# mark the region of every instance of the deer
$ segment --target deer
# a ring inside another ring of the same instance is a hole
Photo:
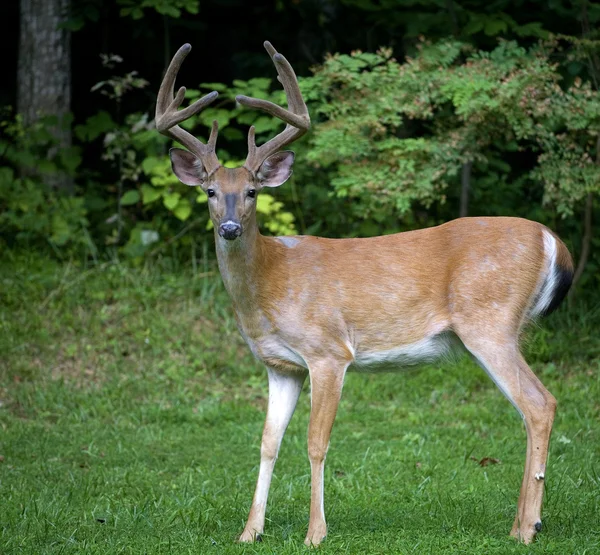
[[[248,156],[240,168],[223,167],[215,152],[219,125],[214,121],[206,144],[178,125],[217,99],[216,90],[180,110],[186,87],[174,94],[175,79],[192,46],[184,44],[174,56],[161,83],[156,106],[156,129],[188,149],[170,149],[171,169],[182,183],[205,191],[214,232],[218,268],[234,309],[238,329],[255,357],[266,366],[268,378],[268,406],[262,436],[258,477],[249,515],[239,542],[260,542],[264,529],[267,500],[278,451],[307,376],[310,382],[311,404],[308,431],[308,455],[311,471],[311,499],[306,545],[318,546],[327,534],[324,506],[324,465],[347,371],[388,371],[441,358],[457,343],[473,357],[522,416],[527,434],[526,460],[512,536],[528,544],[542,528],[541,513],[548,448],[557,402],[524,360],[518,340],[525,323],[553,311],[565,297],[573,278],[573,261],[567,248],[554,232],[540,223],[514,217],[463,217],[435,227],[375,237],[334,239],[310,236],[264,237],[257,226],[256,199],[261,190],[281,186],[291,175],[295,154],[282,149],[303,136],[310,128],[309,113],[292,66],[269,42],[264,42],[287,98],[287,109],[266,100],[239,95],[235,99],[242,106],[267,113],[287,124],[276,136],[257,147],[254,126],[248,130]]]

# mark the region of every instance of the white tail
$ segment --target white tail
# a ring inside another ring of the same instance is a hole
[[[191,107],[178,112],[184,94],[180,91],[174,100],[164,91],[172,90],[177,71],[190,46],[184,46],[176,55],[159,93],[161,131],[188,145],[192,151],[172,150],[173,169],[185,184],[202,187],[207,193],[210,215],[214,224],[217,255],[221,274],[234,306],[239,328],[255,356],[267,365],[269,380],[269,403],[262,441],[259,477],[250,513],[241,541],[254,541],[263,531],[269,487],[278,450],[307,375],[311,386],[311,412],[307,447],[312,471],[310,519],[306,543],[317,546],[326,535],[323,495],[323,469],[346,371],[387,370],[434,359],[448,350],[452,339],[464,345],[523,416],[528,435],[525,471],[512,534],[528,543],[541,528],[541,509],[547,452],[556,402],[524,361],[519,349],[519,335],[524,324],[532,317],[552,311],[562,299],[570,286],[574,267],[567,248],[552,232],[540,224],[517,218],[462,218],[434,228],[367,239],[328,239],[306,236],[272,238],[261,236],[256,223],[256,195],[262,188],[279,186],[291,175],[293,153],[277,151],[307,131],[310,121],[291,65],[266,42],[288,97],[289,111],[264,101],[240,97],[240,103],[275,114],[287,123],[286,130],[265,145],[256,148],[252,129],[249,135],[249,156],[244,168],[228,169],[215,162],[216,125],[206,146],[176,125],[217,97],[212,93]]]

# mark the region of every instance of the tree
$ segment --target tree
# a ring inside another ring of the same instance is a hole
[[[49,130],[54,140],[46,153],[47,158],[53,159],[71,148],[70,110],[71,98],[71,69],[70,32],[63,26],[69,14],[70,0],[20,0],[20,37],[19,48],[17,110],[21,115],[24,127],[26,128],[43,120],[50,125]],[[71,192],[73,185],[72,180],[65,172],[52,172],[45,176],[47,184]]]
[[[507,213],[551,221],[555,214],[568,220],[586,204],[585,245],[580,256],[585,266],[590,240],[591,197],[600,191],[599,139],[600,129],[600,100],[591,81],[563,78],[557,58],[572,63],[597,57],[600,41],[555,35],[527,50],[513,41],[501,41],[493,51],[476,50],[470,45],[452,40],[433,44],[423,41],[415,56],[400,65],[385,48],[377,53],[358,53],[330,56],[316,74],[302,83],[320,122],[315,124],[308,159],[328,172],[337,195],[350,199],[356,216],[394,222],[396,217],[411,218],[415,207],[443,203],[461,179],[465,182],[464,166],[473,161],[473,177],[479,196],[487,189],[490,201],[480,205],[480,212],[491,215]],[[520,206],[512,200],[515,194],[521,196]],[[523,165],[509,163],[519,156]],[[529,212],[537,204],[538,214]],[[544,214],[538,206],[543,199]]]

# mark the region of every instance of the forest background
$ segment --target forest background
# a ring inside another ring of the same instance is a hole
[[[598,238],[593,238],[594,198],[600,187],[600,123],[598,29],[600,6],[591,2],[482,2],[363,0],[307,0],[262,2],[178,0],[21,0],[2,4],[0,15],[6,29],[0,40],[6,58],[0,96],[2,108],[0,151],[0,239],[3,249],[35,248],[62,259],[97,260],[111,255],[138,259],[159,254],[189,259],[210,234],[204,195],[179,183],[170,172],[166,152],[170,144],[153,129],[153,110],[159,81],[174,51],[186,41],[195,47],[179,78],[191,100],[213,89],[220,91],[219,101],[187,125],[204,139],[213,118],[220,123],[218,154],[225,165],[238,165],[245,157],[247,126],[255,124],[260,141],[277,132],[280,122],[235,104],[236,93],[283,101],[262,42],[268,39],[294,63],[314,122],[311,133],[296,148],[298,159],[292,183],[270,195],[262,194],[259,206],[264,232],[278,234],[304,233],[335,237],[368,236],[436,225],[460,215],[518,215],[546,223],[567,241],[578,263],[577,281],[583,277],[582,287],[596,290],[599,282]]]
[[[310,485],[305,440],[310,404],[303,395],[276,465],[263,544],[245,547],[234,544],[243,527],[256,477],[267,392],[265,373],[242,341],[216,267],[205,194],[176,180],[167,159],[171,142],[156,132],[153,120],[157,90],[170,57],[185,42],[193,44],[176,83],[187,86],[188,101],[217,89],[218,101],[184,125],[205,141],[213,118],[219,121],[218,154],[223,164],[237,166],[245,159],[247,129],[254,124],[260,143],[278,132],[281,122],[235,104],[237,93],[286,102],[262,41],[269,40],[294,66],[311,115],[313,129],[292,147],[297,154],[293,177],[282,187],[259,195],[258,208],[262,233],[360,237],[424,228],[462,216],[523,216],[549,225],[567,244],[576,262],[575,287],[558,312],[528,328],[522,342],[526,360],[559,402],[546,477],[542,535],[530,547],[508,539],[523,470],[525,435],[519,416],[482,371],[466,358],[398,375],[348,375],[325,472],[329,533],[321,553],[591,553],[600,550],[597,516],[600,505],[600,249],[598,196],[600,185],[600,3],[588,1],[452,0],[24,0],[0,2],[3,77],[0,82],[0,547],[1,553],[302,553]]]

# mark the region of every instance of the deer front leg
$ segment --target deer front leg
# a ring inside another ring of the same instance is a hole
[[[341,396],[346,367],[338,365],[320,365],[310,366],[311,400],[311,409],[308,436],[308,452],[311,469],[311,497],[309,527],[305,542],[309,546],[318,546],[325,537],[327,532],[324,511],[324,464],[329,444],[330,436]]]
[[[245,528],[239,539],[240,542],[254,542],[264,530],[265,513],[268,495],[274,467],[283,436],[295,409],[306,376],[305,372],[289,374],[280,373],[272,369],[268,369],[269,389],[269,397],[267,414],[262,437],[259,475],[251,508]]]

